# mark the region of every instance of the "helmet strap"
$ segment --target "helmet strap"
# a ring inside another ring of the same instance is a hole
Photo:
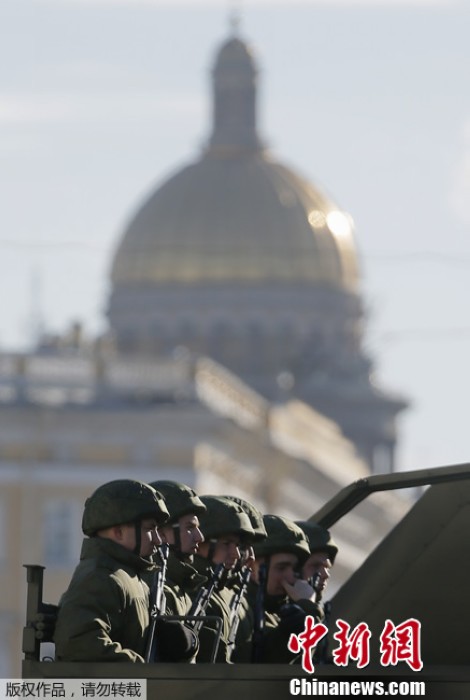
[[[207,558],[212,562],[214,556],[217,543],[217,539],[210,539],[209,542],[209,546]]]
[[[141,522],[142,521],[138,520],[134,522],[135,534],[135,546],[133,552],[135,554],[140,557],[141,545]]]
[[[270,571],[271,559],[271,555],[267,554],[264,559],[264,572],[262,576],[263,593],[266,597],[267,593],[268,582]]]
[[[175,552],[179,555],[183,554],[182,553],[181,548],[181,542],[180,527],[178,522],[173,524],[172,523],[172,527],[174,535],[174,543],[173,548]]]

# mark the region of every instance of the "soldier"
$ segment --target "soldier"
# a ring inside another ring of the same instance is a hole
[[[268,538],[254,545],[256,557],[252,580],[249,585],[248,593],[252,622],[252,636],[247,640],[238,639],[233,659],[238,662],[275,663],[291,663],[295,658],[286,646],[292,633],[297,634],[303,631],[306,615],[312,615],[318,622],[324,614],[315,601],[315,592],[308,582],[299,578],[300,568],[309,555],[308,543],[303,532],[293,521],[274,515],[265,515],[263,519]]]
[[[241,557],[240,546],[253,540],[254,532],[248,517],[239,504],[220,496],[204,496],[200,498],[208,510],[201,516],[201,529],[206,540],[199,547],[199,553],[194,556],[194,565],[197,571],[208,578],[208,585],[217,579],[217,585],[207,605],[206,614],[220,618],[222,622],[222,627],[216,661],[221,662],[230,662],[231,648],[229,641],[231,614],[230,616],[230,601],[233,593],[225,589],[229,574],[237,565]],[[201,629],[199,634],[200,648],[197,658],[198,663],[211,661],[214,641],[213,630],[214,624],[208,621]]]
[[[263,541],[267,535],[264,525],[263,517],[260,511],[249,502],[242,498],[234,496],[223,496],[226,498],[240,505],[249,518],[254,534],[251,542],[245,542],[245,547],[242,553],[242,557],[243,565],[252,569],[255,559],[254,549],[251,543]]]
[[[324,595],[330,576],[331,569],[334,564],[338,549],[328,530],[317,524],[311,521],[296,521],[296,523],[303,531],[307,538],[309,545],[310,555],[302,567],[302,578],[311,582],[316,592],[316,601],[320,602]]]
[[[233,660],[236,643],[244,645],[251,639],[253,622],[247,597],[248,586],[250,581],[255,560],[255,556],[252,542],[246,542],[244,548],[241,552],[242,558],[228,581],[226,590],[230,592],[231,597],[229,602],[230,616],[229,646],[231,650],[230,659]],[[263,541],[267,535],[261,512],[249,502],[239,497],[231,496],[225,497],[240,505],[249,518],[254,532],[253,543]]]
[[[324,617],[322,621],[328,627],[331,611],[331,602],[323,600],[330,576],[330,572],[338,552],[338,548],[329,531],[316,523],[309,521],[297,521],[307,538],[309,545],[310,555],[303,565],[301,573],[302,578],[310,582],[316,592],[315,601],[322,606]],[[328,646],[328,639],[326,635],[316,647],[314,659],[314,663],[327,663],[331,662]]]
[[[164,496],[166,505],[169,511],[169,518],[167,522],[160,530],[162,536],[169,546],[168,568],[165,587],[167,615],[187,615],[191,607],[192,601],[191,596],[207,581],[206,577],[199,574],[192,565],[193,559],[204,539],[203,535],[199,527],[199,518],[207,509],[193,489],[179,482],[162,480],[150,484]]]
[[[68,589],[61,598],[55,634],[56,652],[57,659],[63,661],[120,661],[143,662],[149,621],[149,590],[141,575],[151,566],[150,557],[161,543],[158,527],[168,519],[168,512],[161,496],[150,486],[134,480],[116,480],[101,486],[86,500],[82,522],[82,530],[87,537],[83,542],[80,562],[75,571]]]

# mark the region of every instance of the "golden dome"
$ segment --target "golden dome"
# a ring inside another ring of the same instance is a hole
[[[213,128],[206,152],[198,161],[180,170],[149,197],[131,221],[116,253],[112,269],[113,288],[175,284],[188,285],[227,282],[267,282],[314,283],[356,294],[358,290],[357,260],[350,217],[315,187],[290,169],[271,159],[258,136],[256,122],[256,87],[257,71],[252,52],[245,42],[233,35],[219,49],[212,74],[213,84]]]
[[[353,292],[357,291],[357,261],[350,218],[339,210],[323,193],[288,168],[271,160],[264,151],[223,153],[213,147],[201,160],[181,170],[156,191],[140,209],[128,228],[114,261],[112,279],[114,285],[211,282],[228,281],[319,283]]]

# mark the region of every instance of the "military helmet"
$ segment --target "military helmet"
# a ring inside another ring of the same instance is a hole
[[[199,516],[206,512],[206,507],[193,489],[182,483],[168,480],[160,480],[151,483],[150,485],[162,494],[170,514],[169,523],[177,523],[180,518],[185,515],[192,514]]]
[[[313,521],[296,521],[296,523],[303,531],[307,538],[309,545],[310,553],[321,551],[327,553],[330,560],[333,565],[338,551],[338,547],[331,536],[329,531]]]
[[[224,497],[240,505],[249,518],[254,532],[254,536],[253,541],[257,542],[265,539],[267,535],[263,520],[263,517],[260,511],[249,502],[242,498],[235,496],[226,496]]]
[[[155,518],[160,525],[168,520],[169,514],[162,496],[152,487],[142,482],[128,479],[112,481],[101,486],[86,500],[82,521],[82,529],[85,535],[92,536],[98,531],[112,526],[139,521],[144,518]]]
[[[254,532],[249,518],[240,505],[227,498],[220,496],[202,496],[201,499],[207,509],[205,513],[200,516],[200,528],[206,540],[219,538],[221,535],[232,534],[238,534],[242,539],[246,539],[252,541],[254,537]]]
[[[256,558],[281,553],[291,553],[297,555],[301,564],[307,559],[310,553],[307,539],[303,531],[295,522],[283,517],[274,515],[263,515],[263,521],[267,534],[267,538],[260,542],[254,544]]]

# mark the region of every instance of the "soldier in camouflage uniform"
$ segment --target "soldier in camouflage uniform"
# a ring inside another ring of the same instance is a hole
[[[309,544],[310,555],[303,565],[301,572],[302,578],[310,582],[316,592],[315,601],[322,606],[323,616],[322,622],[328,627],[331,614],[331,602],[323,600],[330,576],[330,572],[338,552],[338,548],[329,531],[316,523],[309,521],[296,521],[306,536]],[[313,663],[331,663],[329,648],[328,636],[324,636],[316,648]]]
[[[330,577],[330,570],[334,564],[338,549],[329,531],[316,523],[309,521],[296,521],[296,524],[302,529],[308,540],[310,555],[303,565],[302,570],[302,578],[311,582],[316,592],[316,598],[318,603],[323,597]]]
[[[243,646],[248,643],[251,638],[253,630],[253,621],[247,597],[248,587],[252,574],[255,558],[253,544],[264,540],[267,535],[261,512],[249,502],[239,497],[231,496],[225,497],[240,505],[249,518],[254,532],[253,542],[245,542],[241,551],[242,557],[238,565],[232,573],[227,583],[227,589],[230,593],[230,611],[231,617],[229,638],[231,650],[230,660],[234,660],[236,643]]]
[[[263,519],[268,537],[254,546],[256,557],[252,579],[249,584],[248,595],[252,624],[252,633],[250,639],[238,639],[233,659],[237,662],[276,663],[290,663],[296,659],[287,647],[290,635],[303,632],[306,616],[311,615],[319,622],[323,616],[321,608],[315,601],[315,592],[308,582],[299,578],[301,566],[309,556],[308,542],[303,532],[293,521],[274,515],[265,515]]]
[[[161,496],[150,486],[134,480],[117,480],[99,487],[85,504],[81,529],[87,537],[83,542],[80,562],[75,571],[68,589],[61,598],[55,634],[57,660],[68,661],[120,661],[143,662],[149,621],[149,589],[141,575],[151,567],[150,557],[161,542],[157,528],[167,520],[168,512]]]
[[[199,516],[206,512],[206,507],[196,494],[194,490],[184,484],[173,481],[160,480],[150,484],[164,496],[166,505],[169,511],[169,518],[167,522],[160,530],[162,536],[169,545],[169,552],[165,590],[167,615],[188,615],[192,602],[191,596],[207,581],[206,577],[199,574],[192,565],[193,559],[204,539],[203,535],[199,527]]]
[[[253,542],[259,542],[265,539],[267,535],[264,525],[263,517],[260,511],[251,504],[251,503],[240,497],[230,495],[224,497],[240,505],[243,510],[249,518],[253,531],[253,539],[250,541],[245,541],[242,550],[242,565],[251,568],[252,570],[255,559],[255,555],[253,547]]]
[[[240,547],[253,540],[254,532],[248,517],[240,505],[226,498],[217,496],[203,496],[201,499],[208,510],[200,517],[201,527],[205,540],[199,547],[199,553],[194,556],[194,567],[210,581],[219,568],[223,571],[216,590],[211,597],[206,612],[207,616],[218,616],[222,621],[222,628],[216,660],[218,662],[229,662],[231,653],[229,642],[230,624],[230,604],[233,592],[226,588],[230,573],[237,565],[241,557]],[[212,654],[214,639],[213,631],[214,623],[209,620],[202,628],[199,634],[200,648],[197,658],[197,663],[208,662]]]

